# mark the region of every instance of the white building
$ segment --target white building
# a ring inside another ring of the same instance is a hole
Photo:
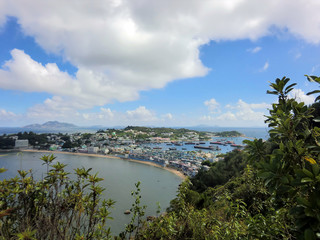
[[[88,153],[94,154],[98,153],[99,149],[98,147],[88,147]]]
[[[15,143],[15,148],[19,148],[20,149],[24,148],[28,148],[29,144],[29,141],[27,140],[16,140]]]

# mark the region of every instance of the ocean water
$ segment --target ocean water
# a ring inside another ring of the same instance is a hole
[[[163,213],[169,205],[171,200],[176,196],[178,185],[183,181],[178,176],[166,170],[152,166],[120,159],[60,154],[55,154],[56,160],[68,165],[65,169],[70,172],[79,167],[92,168],[92,173],[98,172],[98,176],[105,179],[99,184],[106,189],[103,196],[106,199],[110,198],[116,201],[115,207],[111,209],[113,220],[109,220],[109,226],[111,226],[111,230],[115,235],[124,230],[125,225],[131,220],[131,215],[125,215],[124,211],[130,208],[134,200],[131,195],[131,191],[135,189],[134,184],[139,181],[141,182],[142,205],[147,205],[146,216],[156,216],[157,202],[159,202]],[[0,153],[0,166],[9,170],[7,172],[0,174],[0,180],[16,176],[19,169],[21,168],[25,170],[33,169],[33,173],[36,178],[42,178],[45,171],[46,173],[46,167],[42,165],[40,158],[44,153],[32,153],[24,152],[22,156],[19,156],[15,153]]]
[[[43,133],[79,133],[77,132],[86,133],[93,133],[97,132],[98,129],[86,128],[80,128],[62,129],[31,129],[19,127],[0,127],[0,135],[7,134],[15,134],[19,132],[28,132],[32,131],[32,132],[40,134]]]
[[[254,138],[267,140],[269,137],[268,130],[270,129],[266,127],[256,128],[258,127],[252,128],[246,127],[195,127],[191,128],[191,127],[189,128],[194,130],[201,131],[216,132],[231,131],[237,131],[243,134],[247,137],[250,138]]]

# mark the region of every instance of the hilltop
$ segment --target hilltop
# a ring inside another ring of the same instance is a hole
[[[49,121],[43,124],[33,124],[25,126],[22,128],[31,129],[59,129],[64,128],[62,129],[69,128],[75,128],[79,127],[73,124],[61,122],[55,121]]]

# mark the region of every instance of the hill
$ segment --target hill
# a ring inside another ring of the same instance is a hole
[[[58,129],[73,128],[77,128],[77,126],[73,124],[61,122],[55,121],[49,121],[43,124],[33,124],[25,126],[22,128],[31,129]]]

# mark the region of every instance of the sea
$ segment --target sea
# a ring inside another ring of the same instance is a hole
[[[100,157],[71,155],[60,153],[54,155],[58,158],[56,160],[67,165],[66,170],[72,173],[75,168],[92,168],[92,173],[98,173],[98,176],[105,179],[100,184],[105,190],[102,198],[108,199],[110,198],[116,201],[115,208],[111,209],[113,220],[110,220],[108,224],[111,228],[112,233],[116,235],[123,231],[126,225],[130,222],[132,214],[125,216],[124,211],[130,209],[134,200],[131,195],[131,191],[135,190],[134,184],[140,181],[141,187],[142,205],[146,205],[146,216],[156,216],[157,208],[159,202],[161,208],[161,212],[165,212],[167,207],[170,205],[170,201],[176,197],[178,186],[182,181],[180,177],[164,169],[140,163],[120,159]],[[39,179],[43,178],[46,168],[39,159],[45,154],[41,153],[25,152],[21,155],[16,153],[0,153],[0,168],[5,167],[8,171],[0,174],[0,180],[11,178],[17,175],[17,170],[21,169],[26,170],[32,169],[34,176]]]
[[[199,126],[197,127],[190,127],[190,129],[200,131],[216,132],[231,131],[237,131],[242,134],[246,136],[245,137],[254,139],[254,138],[266,140],[270,137],[269,136],[268,131],[271,130],[267,127],[212,127],[202,126],[204,127]]]

